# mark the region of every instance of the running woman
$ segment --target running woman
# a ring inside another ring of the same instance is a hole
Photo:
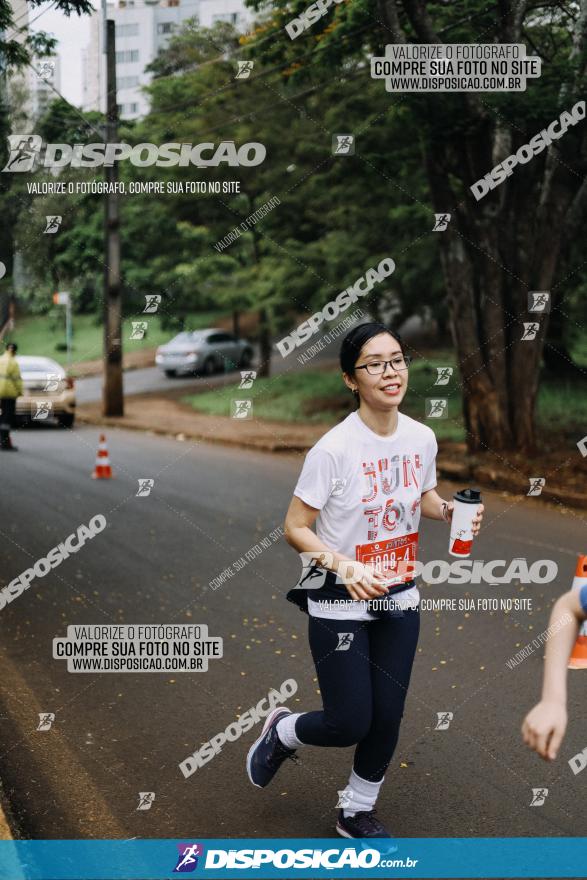
[[[587,584],[579,590],[573,589],[559,597],[553,608],[549,623],[549,630],[553,630],[553,635],[548,639],[546,647],[542,697],[540,702],[527,714],[522,726],[522,735],[525,743],[547,761],[554,760],[564,737],[567,725],[567,676],[568,662],[581,625],[587,618]]]
[[[392,561],[381,570],[381,556],[410,563],[415,559],[420,515],[450,522],[454,503],[445,501],[435,492],[437,443],[432,429],[397,411],[407,391],[409,359],[399,336],[381,323],[371,322],[354,327],[342,342],[340,360],[344,382],[357,398],[360,407],[323,436],[308,453],[284,523],[287,543],[316,563],[305,568],[300,583],[312,581],[313,590],[293,589],[287,596],[309,614],[309,640],[323,701],[322,710],[294,714],[282,706],[267,717],[262,733],[248,752],[247,769],[250,780],[257,787],[266,787],[285,759],[303,746],[342,747],[356,745],[353,765],[336,826],[337,833],[348,838],[390,837],[389,832],[375,815],[375,803],[396,745],[419,632],[419,591],[408,573],[399,581]],[[479,504],[473,526],[474,535],[479,531],[483,506]],[[346,563],[354,563],[351,577],[337,575]]]

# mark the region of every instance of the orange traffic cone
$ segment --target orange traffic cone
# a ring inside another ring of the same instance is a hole
[[[587,668],[587,621],[582,624],[568,664],[570,669]],[[576,571],[572,586],[573,589],[580,589],[587,584],[587,555],[581,555],[578,558]]]
[[[95,468],[92,474],[92,478],[97,479],[109,479],[113,476],[108,454],[105,435],[101,433],[99,440],[99,445],[96,460]]]

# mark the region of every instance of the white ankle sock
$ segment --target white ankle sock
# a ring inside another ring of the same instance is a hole
[[[358,812],[372,810],[375,804],[382,784],[384,779],[378,782],[371,782],[363,779],[357,775],[353,769],[351,772],[346,789],[349,795],[349,807],[342,810],[345,817],[352,817]]]
[[[297,718],[303,713],[293,713],[286,716],[279,721],[276,727],[277,734],[283,745],[290,749],[296,749],[304,745],[297,737],[295,733],[295,725]]]

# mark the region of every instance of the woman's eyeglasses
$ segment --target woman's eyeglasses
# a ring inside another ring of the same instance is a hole
[[[390,360],[372,361],[367,364],[355,367],[355,369],[366,369],[370,375],[375,375],[384,374],[387,364],[390,364],[393,370],[398,371],[404,370],[408,368],[412,360],[411,356],[406,354],[407,355],[398,355]]]

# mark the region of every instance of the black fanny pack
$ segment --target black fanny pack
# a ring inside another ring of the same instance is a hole
[[[308,598],[317,601],[335,601],[352,603],[353,601],[344,584],[335,573],[317,567],[306,574],[299,583],[286,594],[287,600],[293,603],[303,612],[308,614]],[[396,618],[404,616],[404,611],[398,608],[396,603],[392,597],[416,586],[415,579],[390,587],[387,592],[376,599],[370,600],[367,604],[367,610],[374,614],[379,618]],[[303,586],[304,582],[309,584],[316,578],[316,586]]]

